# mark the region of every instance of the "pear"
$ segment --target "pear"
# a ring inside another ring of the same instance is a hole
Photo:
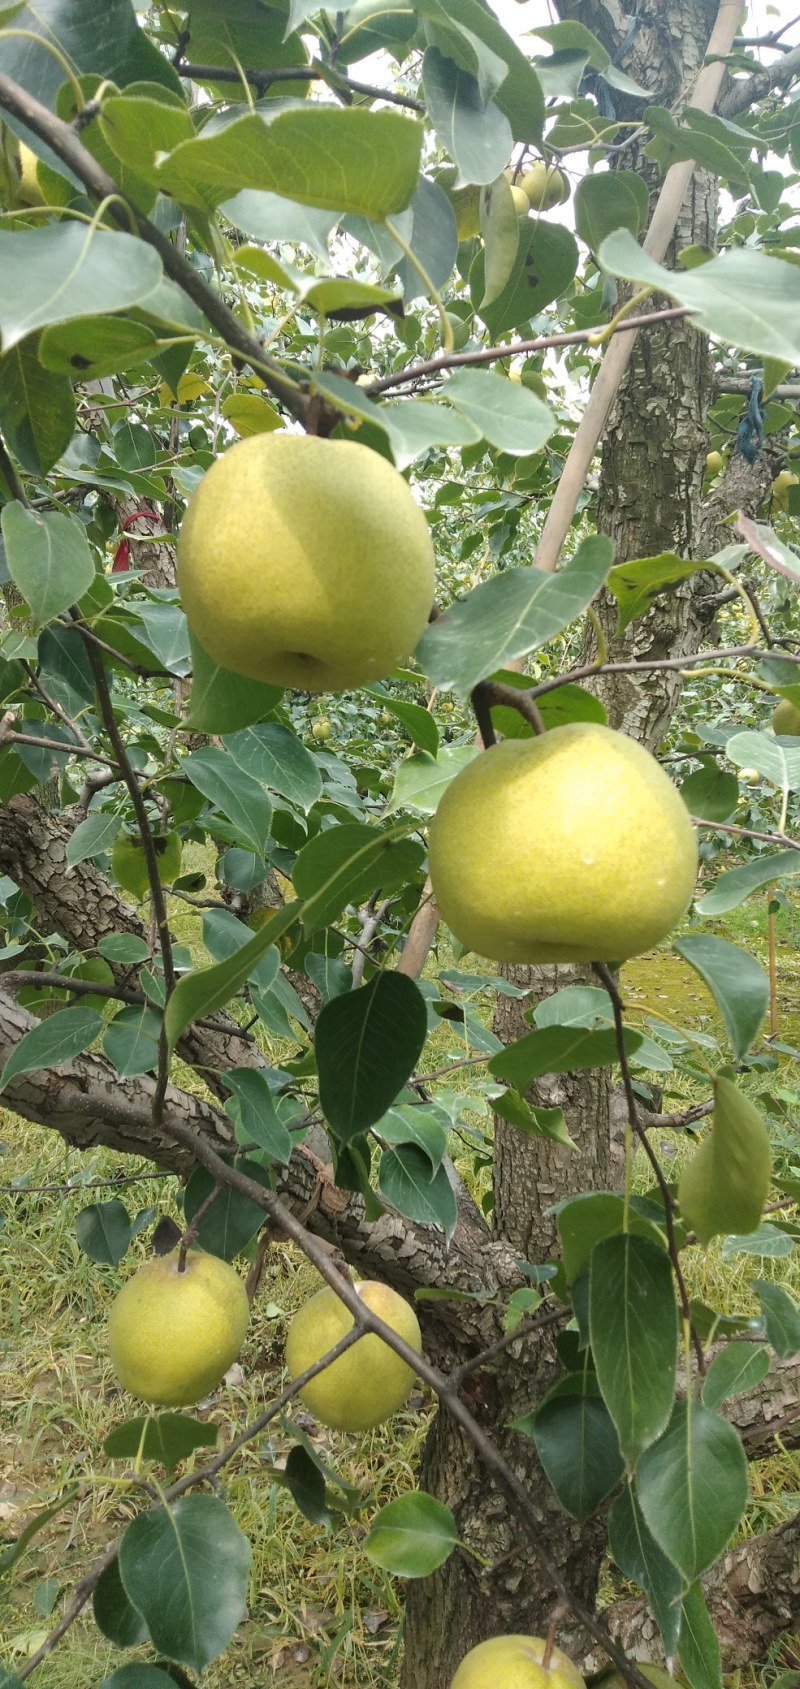
[[[776,735],[796,737],[800,736],[800,709],[788,699],[782,699],[775,709],[772,715],[772,725]]]
[[[524,170],[517,180],[517,185],[527,196],[532,208],[537,211],[547,211],[564,202],[569,198],[569,184],[562,172],[555,167],[547,166],[541,159]]]
[[[112,1306],[108,1328],[112,1366],[122,1386],[151,1405],[180,1406],[194,1403],[214,1389],[240,1352],[248,1323],[249,1303],[243,1282],[232,1266],[218,1257],[193,1249],[186,1254],[184,1272],[178,1271],[178,1250],[147,1262],[124,1283]]]
[[[359,1433],[381,1424],[406,1403],[414,1381],[414,1371],[378,1336],[368,1332],[299,1391],[302,1402],[323,1426]],[[286,1343],[286,1362],[291,1380],[298,1377],[340,1341],[353,1326],[353,1316],[332,1288],[326,1286],[309,1299],[293,1318]],[[354,1286],[365,1305],[381,1318],[419,1354],[422,1346],[420,1330],[413,1308],[391,1288],[376,1281],[365,1281]]]
[[[547,1666],[542,1664],[546,1646],[545,1638],[510,1634],[496,1637],[477,1645],[462,1660],[452,1681],[451,1689],[585,1689],[585,1682],[573,1661],[557,1647],[552,1647]]]
[[[222,667],[249,678],[315,693],[362,686],[387,675],[412,653],[427,622],[434,595],[433,551],[427,521],[404,479],[387,460],[361,444],[281,431],[251,436],[233,446],[210,468],[191,498],[180,531],[177,552],[178,585],[191,630],[208,656]]]
[[[538,963],[623,960],[652,948],[677,924],[690,902],[697,870],[697,846],[688,811],[672,783],[651,754],[626,736],[594,723],[570,723],[532,739],[507,740],[480,754],[448,785],[432,823],[429,841],[429,872],[441,915],[460,942],[478,954],[499,961]]]

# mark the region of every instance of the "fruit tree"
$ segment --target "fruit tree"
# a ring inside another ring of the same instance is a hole
[[[104,1411],[102,1449],[39,1476],[3,1517],[0,1570],[8,1613],[44,1559],[71,1572],[36,1584],[42,1631],[0,1630],[0,1689],[61,1683],[59,1656],[90,1618],[115,1654],[104,1689],[235,1683],[242,1619],[259,1613],[271,1566],[253,1559],[241,1498],[294,1508],[380,1569],[394,1612],[384,1689],[579,1689],[586,1677],[720,1689],[724,1673],[754,1664],[776,1676],[798,1664],[800,1306],[795,1298],[800,1108],[779,951],[800,864],[800,234],[800,24],[742,0],[665,0],[625,11],[615,0],[414,0],[328,8],[314,0],[0,0],[0,962],[0,1091],[30,1162],[3,1187],[1,1368],[12,1367],[26,1285],[21,1253],[42,1141],[80,1152],[93,1185],[55,1270],[80,1309],[82,1384]],[[311,1290],[270,1357],[266,1280],[274,1258],[306,1262]],[[419,1469],[385,1500],[380,1461],[420,1411],[429,1415]],[[366,1683],[342,1631],[302,1682]],[[0,1448],[21,1460],[36,1407],[14,1393]],[[75,1173],[40,1189],[48,1214],[74,1199]],[[86,1523],[97,1494],[116,1498],[103,1539]],[[125,1191],[146,1176],[158,1195],[136,1212]],[[259,1385],[258,1412],[238,1413],[243,1382]],[[360,1487],[345,1475],[353,1446],[365,1450]],[[64,1369],[65,1423],[82,1391]],[[666,1008],[655,969],[681,982]],[[764,913],[758,956],[741,942]],[[101,1689],[88,1652],[80,1686]]]

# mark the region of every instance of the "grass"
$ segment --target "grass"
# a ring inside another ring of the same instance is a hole
[[[48,1503],[73,1479],[79,1486],[77,1502],[47,1526],[11,1578],[0,1584],[0,1659],[11,1667],[25,1659],[53,1623],[62,1597],[109,1539],[120,1533],[132,1511],[125,1493],[108,1480],[121,1470],[102,1455],[103,1438],[130,1410],[113,1381],[105,1354],[104,1322],[116,1289],[147,1249],[142,1235],[119,1268],[98,1267],[79,1251],[75,1217],[84,1204],[111,1194],[85,1190],[86,1181],[131,1172],[138,1176],[118,1192],[131,1214],[155,1204],[179,1219],[176,1182],[145,1177],[146,1167],[100,1150],[83,1158],[49,1132],[0,1115],[0,1182],[55,1185],[55,1190],[18,1189],[0,1196],[0,1305],[5,1310],[0,1338],[0,1533],[15,1536],[19,1520]],[[329,1531],[308,1523],[264,1469],[284,1462],[292,1438],[280,1425],[269,1439],[250,1446],[226,1478],[226,1495],[254,1550],[248,1614],[226,1654],[203,1677],[204,1689],[261,1683],[280,1689],[395,1689],[400,1636],[401,1590],[363,1555],[362,1540],[371,1515],[385,1502],[414,1485],[419,1452],[431,1404],[418,1396],[387,1430],[356,1439],[323,1431],[299,1416],[322,1456],[362,1492],[364,1508]],[[203,1412],[218,1428],[220,1441],[259,1410],[281,1382],[283,1337],[288,1319],[315,1286],[313,1272],[287,1247],[274,1244],[241,1361],[241,1378],[223,1387]],[[772,1262],[741,1255],[726,1259],[714,1248],[685,1255],[692,1293],[727,1312],[756,1312],[749,1284],[755,1276],[774,1277],[800,1296],[800,1258]],[[697,976],[672,953],[662,952],[628,965],[624,977],[626,996],[671,1017],[714,1031],[715,1009]],[[35,1674],[36,1689],[93,1689],[126,1658],[102,1639],[89,1613]],[[754,1469],[746,1530],[760,1531],[787,1516],[800,1495],[800,1456],[780,1452]],[[800,905],[778,915],[783,1040],[800,1045]],[[764,957],[766,912],[750,903],[727,918],[719,933]],[[425,1053],[431,1070],[453,1053],[454,1027],[444,1022]],[[670,1173],[692,1149],[683,1136],[663,1134]],[[479,1196],[486,1182],[464,1150],[460,1167]],[[635,1177],[642,1188],[649,1181],[640,1159]]]

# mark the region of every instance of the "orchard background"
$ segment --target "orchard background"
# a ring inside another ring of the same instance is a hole
[[[501,20],[478,0],[417,0],[328,11],[309,1],[205,0],[133,9],[128,0],[0,2],[0,468],[4,585],[0,649],[1,1137],[0,1683],[144,1689],[243,1682],[446,1689],[466,1650],[490,1635],[549,1630],[587,1673],[666,1659],[694,1689],[717,1689],[723,1676],[797,1683],[799,1639],[798,916],[800,737],[770,727],[776,695],[800,707],[798,366],[800,362],[800,26],[787,7],[679,0],[626,12],[613,0],[504,5]],[[355,693],[290,694],[218,669],[190,637],[175,587],[175,541],[186,502],[217,455],[238,438],[281,427],[363,443],[406,474],[432,528],[439,609],[408,666]],[[606,722],[658,754],[698,822],[701,863],[697,902],[672,943],[622,969],[485,965],[440,927],[426,878],[426,827],[449,780],[492,739],[573,721]],[[240,1362],[201,1410],[144,1423],[108,1368],[105,1322],[115,1291],[152,1249],[169,1248],[196,1214],[200,1243],[246,1272],[252,1319]],[[323,1276],[368,1326],[348,1272],[382,1280],[416,1303],[426,1347],[410,1408],[361,1440],[325,1432],[300,1410],[282,1369],[285,1326]],[[511,185],[536,158],[558,166],[571,197],[520,216]],[[769,1190],[748,1180],[749,1135],[759,1115],[771,1138]],[[689,1225],[678,1186],[699,1152],[715,1170]],[[636,1341],[628,1341],[634,1281],[649,1299]]]

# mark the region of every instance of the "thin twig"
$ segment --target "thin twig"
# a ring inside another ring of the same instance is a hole
[[[415,98],[357,81],[337,71],[334,76],[324,67],[312,61],[309,65],[277,67],[258,69],[247,67],[236,68],[188,62],[181,58],[174,64],[178,75],[184,78],[200,82],[212,81],[237,84],[241,86],[243,79],[254,86],[260,96],[273,84],[323,80],[335,93],[341,88],[344,92],[355,93],[422,113],[425,109],[423,102]]]

